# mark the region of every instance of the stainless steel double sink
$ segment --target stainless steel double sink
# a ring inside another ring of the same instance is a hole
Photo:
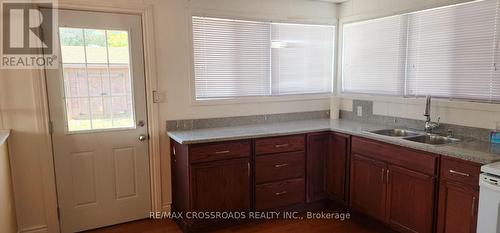
[[[436,145],[440,145],[453,143],[461,141],[459,139],[447,136],[443,136],[435,134],[428,133],[409,130],[403,129],[383,129],[381,130],[368,131],[368,132],[376,134],[390,137],[399,138],[410,141],[427,144]]]

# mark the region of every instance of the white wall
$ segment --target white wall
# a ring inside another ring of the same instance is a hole
[[[356,21],[386,16],[402,13],[426,9],[456,3],[467,2],[467,0],[351,0],[340,5],[340,23]],[[441,122],[477,127],[494,129],[497,121],[500,121],[500,104],[485,104],[466,102],[439,100],[433,100],[432,116],[434,120],[441,116]],[[392,116],[423,120],[424,103],[423,99],[358,95],[341,95],[343,98],[341,109],[351,111],[352,109],[352,99],[374,100],[373,110],[375,114]],[[338,76],[340,78],[341,70],[341,64],[339,61]],[[338,58],[340,59],[340,53]]]

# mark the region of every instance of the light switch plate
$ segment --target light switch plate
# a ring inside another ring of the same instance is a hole
[[[165,102],[165,97],[164,93],[157,91],[153,91],[153,103],[161,103]]]

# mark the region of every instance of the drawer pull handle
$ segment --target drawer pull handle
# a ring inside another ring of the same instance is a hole
[[[281,191],[283,192],[278,192],[274,194],[277,196],[283,195],[287,193],[287,191]]]
[[[288,144],[278,144],[274,146],[277,148],[287,147],[290,145]]]
[[[388,168],[386,171],[386,183],[389,184],[390,178],[389,180],[390,176],[390,171]]]
[[[286,163],[282,163],[284,164],[277,164],[273,167],[278,168],[284,167],[290,165]]]
[[[476,197],[474,196],[472,200],[472,208],[471,215],[473,218],[476,213]]]
[[[469,174],[453,170],[449,170],[450,173],[459,175],[467,177],[471,176]]]
[[[385,184],[385,179],[384,181],[385,177],[385,168],[382,168],[381,179],[383,184],[384,182]]]
[[[217,154],[226,154],[230,152],[229,150],[223,150],[225,151],[220,151],[214,152]]]

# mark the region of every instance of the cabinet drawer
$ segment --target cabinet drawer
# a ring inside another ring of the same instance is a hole
[[[295,151],[303,151],[305,148],[305,135],[296,135],[292,136],[276,137],[271,138],[257,139],[255,143],[256,145],[256,155],[264,154],[275,153]]]
[[[444,179],[456,181],[476,186],[478,185],[479,176],[480,172],[480,165],[472,162],[451,158],[446,158],[443,156],[441,160],[441,177]]]
[[[251,144],[249,140],[244,140],[240,141],[222,142],[215,143],[211,143],[197,144],[190,146],[190,162],[200,162],[220,160],[233,158],[248,157],[251,153]]]
[[[256,183],[262,183],[293,178],[303,177],[305,173],[305,156],[304,152],[301,151],[297,152],[290,152],[277,154],[273,154],[262,156],[256,157]]]
[[[305,184],[303,178],[293,179],[279,182],[263,184],[256,186],[256,210],[262,210],[279,207],[288,206],[294,204],[299,204],[304,202],[305,196]]]

